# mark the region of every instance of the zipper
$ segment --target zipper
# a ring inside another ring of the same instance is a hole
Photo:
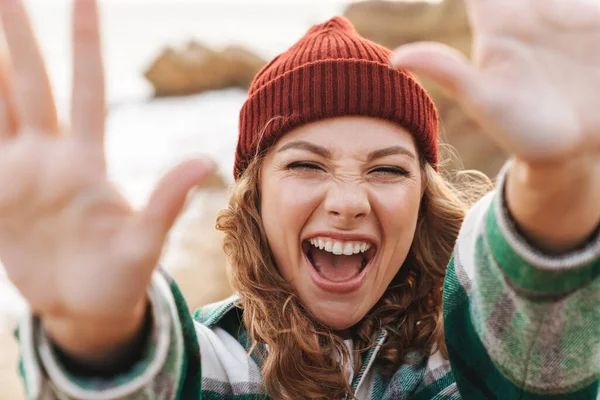
[[[366,356],[361,368],[353,381],[352,386],[352,391],[356,394],[362,383],[363,383],[364,379],[370,370],[375,360],[377,354],[386,339],[388,334],[386,330],[382,330],[378,336],[375,344],[369,351]],[[349,394],[346,397],[347,400],[352,398]]]

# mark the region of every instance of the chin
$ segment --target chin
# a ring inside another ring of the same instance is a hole
[[[335,331],[341,331],[349,328],[355,325],[365,316],[368,311],[368,309],[363,310],[362,302],[354,303],[356,302],[336,302],[313,304],[306,304],[306,306],[311,312],[316,320],[325,326]]]

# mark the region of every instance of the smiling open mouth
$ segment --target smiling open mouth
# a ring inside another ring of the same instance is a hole
[[[303,250],[313,267],[318,273],[322,277],[331,282],[336,283],[347,282],[359,276],[373,258],[376,252],[375,246],[370,243],[357,241],[340,241],[327,238],[312,238],[303,242]]]

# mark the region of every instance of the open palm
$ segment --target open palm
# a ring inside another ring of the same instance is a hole
[[[97,6],[95,0],[78,0],[74,2],[74,81],[71,128],[69,132],[59,128],[53,99],[44,65],[22,2],[13,0],[0,0],[0,13],[10,54],[1,57],[0,136],[0,257],[7,270],[8,275],[27,300],[35,313],[55,318],[116,317],[131,311],[143,299],[152,272],[159,257],[165,237],[183,205],[188,191],[194,186],[200,184],[209,171],[210,164],[202,160],[187,161],[169,172],[156,188],[147,207],[141,212],[135,211],[107,179],[104,152],[104,129],[105,107],[103,74],[98,27]]]
[[[396,66],[414,70],[438,82],[463,105],[467,112],[479,122],[494,141],[510,154],[531,162],[557,161],[591,152],[600,153],[600,98],[597,93],[600,81],[600,2],[593,0],[466,0],[474,37],[472,64],[456,51],[435,43],[417,43],[404,46],[396,50],[393,61]]]

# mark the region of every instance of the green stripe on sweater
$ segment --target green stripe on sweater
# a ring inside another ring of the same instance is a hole
[[[205,391],[203,394],[203,399],[206,400],[269,400],[269,398],[264,395],[252,394],[242,394],[238,395],[217,393],[209,391]]]
[[[568,293],[585,285],[600,275],[600,259],[585,266],[569,269],[543,270],[528,263],[510,246],[498,224],[497,205],[493,204],[487,212],[485,233],[494,257],[498,265],[502,266],[503,271],[513,285],[520,289],[539,294],[555,294]],[[494,204],[499,200],[495,197]]]
[[[201,385],[202,375],[201,370],[200,351],[193,321],[185,299],[174,280],[164,271],[160,271],[169,283],[176,305],[179,318],[181,322],[184,344],[184,351],[181,369],[182,375],[178,387],[176,400],[203,400],[203,395],[201,389]]]
[[[469,298],[457,278],[454,265],[454,259],[452,259],[448,267],[445,286],[444,300],[452,298],[451,306],[444,305],[444,319],[446,339],[454,377],[456,381],[463,399],[483,399],[556,400],[584,400],[595,399],[598,394],[599,385],[597,381],[576,392],[559,395],[544,395],[532,393],[515,385],[500,373],[492,361],[474,329],[471,319]]]
[[[437,379],[429,385],[425,386],[423,389],[419,390],[412,397],[411,395],[411,400],[423,400],[442,399],[446,397],[438,394],[451,385],[455,382],[452,371],[445,375]],[[446,398],[451,398],[449,396]]]

